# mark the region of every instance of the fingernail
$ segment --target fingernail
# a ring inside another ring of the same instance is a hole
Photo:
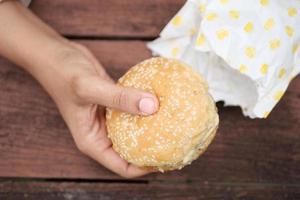
[[[147,114],[145,115],[153,114],[155,111],[155,103],[153,99],[151,98],[142,98],[139,102],[139,109],[141,113],[142,111],[142,114]]]

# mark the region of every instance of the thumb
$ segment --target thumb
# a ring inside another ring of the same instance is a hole
[[[126,112],[134,114],[147,115],[153,114],[158,110],[159,104],[156,96],[150,93],[137,89],[129,87],[123,87],[115,84],[115,83],[105,80],[98,78],[100,77],[95,77],[97,76],[87,79],[81,81],[77,90],[78,95],[82,98],[89,103],[99,104],[108,107],[117,109]]]

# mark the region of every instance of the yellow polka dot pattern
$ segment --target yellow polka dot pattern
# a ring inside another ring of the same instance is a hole
[[[229,3],[229,0],[220,0],[220,3],[224,5]]]
[[[269,0],[260,0],[260,4],[263,6],[267,6],[269,4]]]
[[[286,32],[289,37],[292,37],[294,33],[294,28],[290,26],[286,26],[285,28]]]
[[[245,65],[241,64],[243,65],[240,65],[239,70],[241,73],[245,73],[249,70],[248,69]]]
[[[288,15],[291,17],[295,17],[296,16],[298,11],[297,10],[297,9],[293,7],[289,7],[291,8],[288,8]]]
[[[278,78],[280,78],[280,79],[284,77],[286,73],[286,72],[285,68],[281,68],[279,72]]]
[[[284,91],[280,90],[276,92],[273,97],[275,101],[279,101],[282,97],[284,93]]]
[[[248,22],[244,27],[244,31],[248,33],[252,32],[254,27],[253,22]]]
[[[229,16],[234,19],[239,19],[240,15],[240,12],[237,10],[230,10],[229,12]]]
[[[271,30],[275,25],[275,22],[273,18],[269,18],[265,23],[264,25],[264,29],[267,31]]]
[[[206,15],[206,19],[209,21],[212,21],[216,19],[217,19],[218,16],[217,13],[209,13]]]
[[[256,51],[254,47],[246,47],[245,52],[245,54],[247,57],[252,59],[253,58],[256,56]]]
[[[183,20],[181,16],[177,15],[179,16],[175,16],[171,23],[172,23],[172,25],[176,26],[180,26],[181,25]]]
[[[300,10],[300,1],[296,0],[288,0],[280,3],[270,0],[238,0],[243,2],[242,4],[235,0],[189,0],[186,4],[193,4],[194,10],[187,8],[185,12],[180,11],[170,22],[170,33],[172,40],[181,39],[181,35],[189,38],[191,40],[182,39],[179,43],[175,42],[168,49],[168,54],[176,58],[181,58],[182,52],[186,52],[189,41],[193,41],[193,44],[196,50],[202,53],[210,52],[215,53],[225,61],[228,66],[249,77],[255,82],[257,77],[266,77],[255,87],[260,87],[271,88],[263,84],[268,81],[268,84],[278,81],[283,86],[274,88],[267,94],[263,95],[267,102],[271,100],[272,106],[267,106],[256,115],[264,118],[268,116],[276,102],[279,101],[286,89],[285,84],[288,84],[292,75],[295,62],[293,58],[283,60],[280,55],[297,57],[299,50],[300,30],[297,26],[300,18],[299,14]],[[181,29],[186,32],[183,34],[178,31],[179,34],[172,34]],[[193,13],[197,13],[197,19],[192,17]],[[255,12],[251,10],[252,6],[255,7]],[[274,66],[275,63],[282,63],[279,65]],[[234,51],[234,54],[227,51]],[[244,9],[245,8],[251,8],[250,10]]]
[[[280,47],[281,43],[280,39],[273,39],[275,40],[271,40],[269,43],[270,47],[270,49],[274,50]]]
[[[217,33],[217,37],[219,40],[223,40],[229,36],[229,32],[226,30],[219,30]]]
[[[265,111],[263,114],[263,118],[267,118],[269,116],[270,112],[271,111]]]
[[[263,64],[260,69],[261,74],[266,75],[268,73],[269,65],[267,64]]]
[[[205,4],[201,3],[199,6],[199,9],[201,13],[204,13],[206,9],[206,8]]]
[[[202,34],[200,34],[197,39],[196,41],[196,45],[199,46],[203,45],[205,42],[205,36]]]

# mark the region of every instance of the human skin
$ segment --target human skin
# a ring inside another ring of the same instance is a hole
[[[86,47],[76,43],[69,41],[61,36],[54,30],[43,22],[25,7],[16,1],[6,1],[0,4],[0,55],[7,58],[30,73],[44,88],[52,98],[56,104],[72,135],[79,150],[112,171],[126,178],[132,178],[144,175],[151,172],[128,163],[124,160],[113,150],[111,142],[108,138],[105,123],[105,107],[109,107],[135,114],[144,115],[149,115],[155,113],[159,106],[156,96],[136,89],[117,86],[105,71],[103,67]]]

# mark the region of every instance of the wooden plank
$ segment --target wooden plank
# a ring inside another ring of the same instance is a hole
[[[245,182],[288,183],[300,183],[300,137],[299,133],[300,127],[300,77],[293,81],[286,94],[267,120],[253,120],[243,117],[238,108],[223,108],[219,105],[221,122],[219,131],[215,140],[206,153],[190,166],[180,171],[161,174],[154,174],[141,179],[162,180],[183,180]],[[67,129],[50,98],[42,89],[29,75],[8,62],[1,60],[0,67],[0,176],[5,177],[83,178],[96,179],[113,179],[120,178],[106,170],[95,162],[87,158],[78,152]],[[129,67],[150,55],[143,42],[133,41],[80,41],[91,49],[112,75],[116,78],[125,72]]]
[[[152,37],[157,36],[160,31],[165,25],[181,7],[184,4],[185,0],[111,0],[88,0],[84,1],[78,0],[50,0],[34,0],[30,8],[45,21],[56,29],[61,33],[65,35],[80,36],[109,37],[117,36],[120,37]]]
[[[26,199],[37,200],[41,199],[46,200],[87,200],[100,199],[111,200],[115,199],[130,200],[134,199],[137,200],[162,199],[167,200],[208,200],[241,199],[270,200],[295,200],[300,198],[300,187],[296,186],[253,184],[244,185],[242,184],[207,184],[203,183],[191,184],[169,184],[146,184],[94,183],[67,183],[27,182],[21,182],[17,183],[11,182],[2,182],[0,185],[0,199],[11,200],[19,199],[18,200]]]

